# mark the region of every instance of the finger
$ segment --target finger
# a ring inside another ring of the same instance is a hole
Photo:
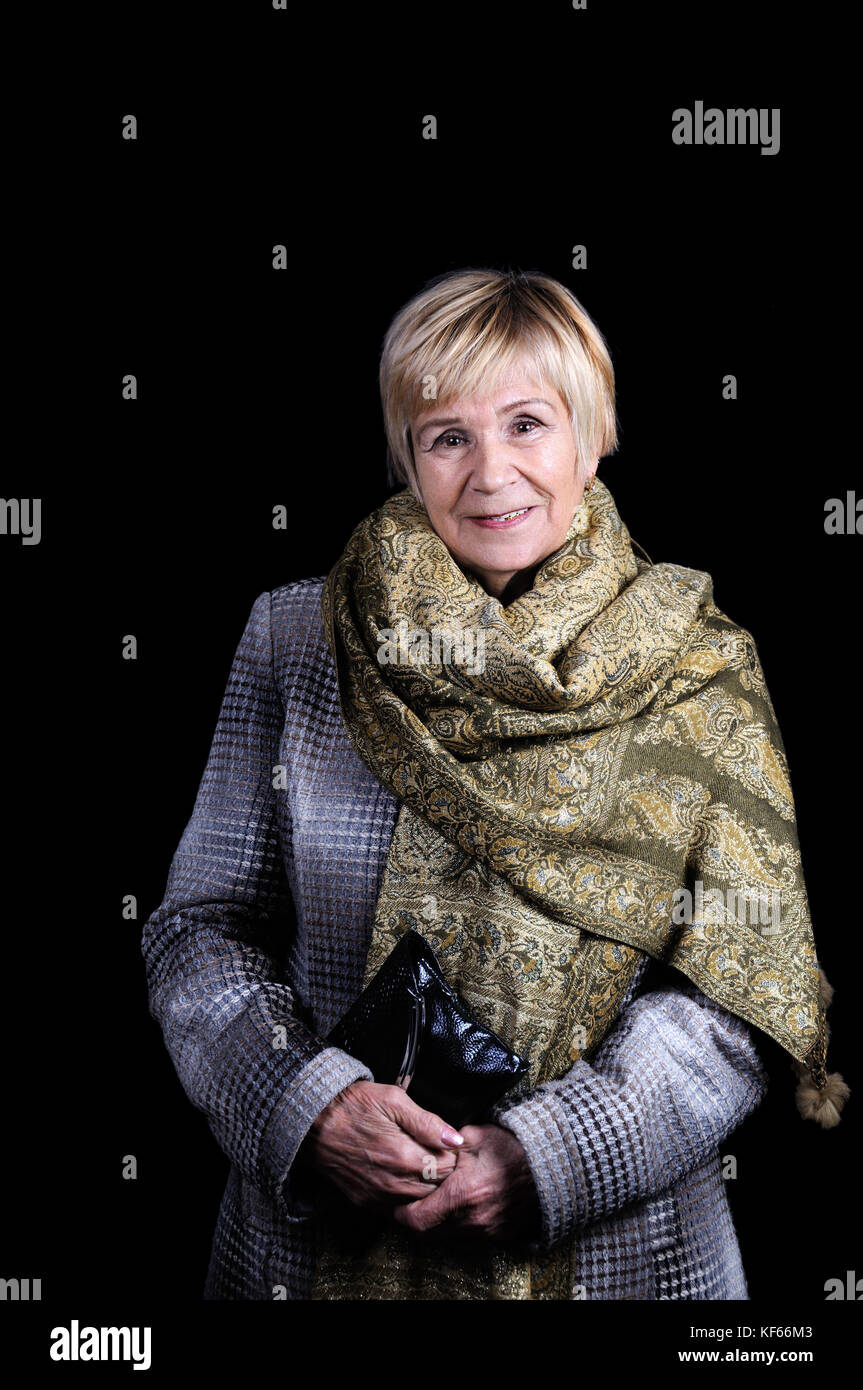
[[[400,1195],[406,1198],[417,1198],[427,1196],[439,1186],[454,1172],[454,1164],[449,1155],[424,1153],[416,1148],[416,1157],[393,1156],[379,1176],[380,1184],[388,1188],[391,1195]]]
[[[430,1148],[459,1148],[464,1144],[463,1136],[438,1115],[419,1106],[404,1092],[396,1088],[392,1089],[399,1091],[399,1096],[392,1101],[400,1126],[419,1143]]]
[[[418,1142],[399,1125],[393,1133],[382,1137],[382,1141],[376,1146],[374,1156],[376,1161],[402,1177],[418,1180],[426,1184],[436,1184],[453,1172],[457,1163],[458,1151],[440,1148],[429,1148]]]
[[[431,1193],[420,1200],[396,1207],[393,1213],[394,1218],[398,1223],[418,1232],[428,1231],[448,1220],[456,1221],[460,1219],[465,1209],[467,1195],[465,1185],[459,1181],[457,1172]]]
[[[479,1149],[486,1141],[488,1130],[492,1127],[488,1126],[466,1125],[459,1131],[464,1141],[462,1147],[466,1151]]]
[[[387,1173],[373,1189],[379,1200],[393,1206],[410,1205],[419,1202],[438,1190],[436,1186],[425,1182],[418,1178],[407,1178]]]
[[[431,1152],[418,1144],[396,1122],[388,1121],[384,1131],[371,1129],[361,1134],[355,1130],[342,1131],[329,1135],[318,1156],[318,1170],[345,1188],[366,1190],[380,1189],[386,1196],[406,1198],[422,1196],[454,1171],[458,1153],[441,1149]]]
[[[373,1136],[367,1141],[363,1157],[366,1164],[373,1167],[380,1173],[384,1172],[395,1181],[408,1184],[406,1191],[415,1196],[446,1179],[456,1168],[458,1151],[450,1149],[430,1149],[417,1142],[402,1126],[401,1122],[395,1122],[387,1132]]]

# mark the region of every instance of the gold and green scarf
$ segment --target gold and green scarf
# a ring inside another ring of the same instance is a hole
[[[403,932],[412,927],[430,942],[451,985],[481,1020],[530,1061],[525,1089],[562,1077],[577,1059],[590,1056],[610,1029],[643,953],[674,966],[719,1004],[766,1032],[822,1081],[826,1026],[785,753],[753,639],[715,606],[708,573],[638,557],[608,488],[598,479],[573,516],[563,546],[541,564],[531,589],[505,607],[457,564],[410,490],[401,491],[357,527],[323,588],[322,618],[337,670],[343,718],[360,758],[401,803],[377,906],[365,976],[369,981]],[[572,1298],[574,1243],[567,1241],[542,1257],[518,1258],[497,1247],[469,1255],[440,1237],[419,1239],[390,1222],[350,1250],[323,1223],[314,1296],[329,1298]]]

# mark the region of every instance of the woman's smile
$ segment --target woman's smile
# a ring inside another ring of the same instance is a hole
[[[470,521],[485,528],[498,529],[508,529],[526,520],[536,509],[533,504],[528,506],[496,515],[487,515],[483,514],[467,517]]]

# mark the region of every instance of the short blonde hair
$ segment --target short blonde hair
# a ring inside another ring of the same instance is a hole
[[[391,482],[406,484],[419,494],[411,436],[411,423],[434,401],[441,403],[491,389],[525,359],[540,383],[549,383],[567,405],[582,467],[614,451],[617,445],[613,366],[604,339],[576,297],[563,284],[539,272],[467,267],[433,279],[396,314],[385,336],[380,363],[380,387],[387,443],[388,474]]]

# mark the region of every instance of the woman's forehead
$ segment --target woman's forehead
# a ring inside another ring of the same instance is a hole
[[[420,428],[434,420],[438,423],[451,423],[456,419],[492,411],[499,416],[533,404],[558,409],[563,405],[560,395],[550,383],[542,380],[535,371],[527,368],[522,371],[508,372],[500,379],[485,379],[476,389],[463,393],[453,389],[429,399],[423,399],[421,408],[413,413],[412,423]]]

